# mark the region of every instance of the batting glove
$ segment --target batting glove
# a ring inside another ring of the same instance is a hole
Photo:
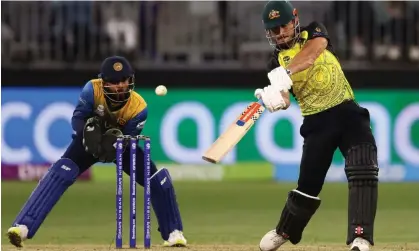
[[[286,107],[286,103],[283,98],[281,92],[281,90],[272,85],[269,85],[263,89],[256,89],[254,94],[257,99],[262,99],[263,102],[265,107],[271,112],[273,112],[277,111]]]
[[[271,84],[272,85],[281,90],[281,91],[286,90],[288,91],[292,87],[293,83],[289,75],[290,74],[289,70],[287,73],[287,70],[281,66],[272,70],[267,74]]]

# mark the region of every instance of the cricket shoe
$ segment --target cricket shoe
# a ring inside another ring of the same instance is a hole
[[[362,238],[358,237],[353,242],[350,251],[369,251],[370,249],[370,243],[366,240]]]
[[[27,239],[28,229],[26,226],[27,225],[16,225],[16,226],[9,228],[7,232],[7,235],[11,244],[17,247],[23,247],[23,241]]]
[[[289,240],[280,235],[276,233],[276,231],[275,229],[270,231],[264,235],[260,242],[259,247],[261,251],[274,251],[278,249],[281,246]]]
[[[178,230],[174,230],[169,236],[169,239],[165,241],[164,242],[163,246],[168,247],[186,247],[187,243],[187,241],[183,235],[183,233],[182,232]]]

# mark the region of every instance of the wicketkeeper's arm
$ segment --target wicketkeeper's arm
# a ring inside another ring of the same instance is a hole
[[[74,131],[78,134],[82,134],[86,122],[86,118],[88,118],[93,112],[93,102],[94,104],[93,88],[92,83],[89,81],[84,87],[81,93],[80,94],[77,105],[73,113],[72,119],[71,120],[71,124]]]
[[[128,121],[127,122],[123,129],[123,133],[124,135],[128,135],[135,136],[141,134],[142,131],[144,127],[148,114],[148,110],[149,109],[145,108],[140,112],[135,116],[135,117]]]

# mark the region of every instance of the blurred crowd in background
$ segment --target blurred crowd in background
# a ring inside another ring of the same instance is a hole
[[[119,54],[128,57],[138,67],[203,67],[232,68],[236,67],[263,68],[272,50],[265,37],[261,17],[264,1],[207,1],[163,2],[159,1],[113,2],[78,1],[10,2],[1,2],[2,53],[2,67],[42,67],[46,68],[79,67],[92,67],[92,62],[99,62],[111,54]],[[302,26],[315,20],[325,24],[340,59],[357,67],[366,67],[384,62],[395,67],[400,66],[401,62],[417,66],[419,62],[419,2],[383,1],[362,2],[326,1],[319,2],[309,1],[296,1],[292,4],[298,9]]]

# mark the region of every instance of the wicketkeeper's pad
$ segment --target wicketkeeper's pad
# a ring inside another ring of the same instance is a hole
[[[70,159],[63,158],[58,160],[57,162],[52,165],[48,171],[40,181],[19,213],[12,226],[21,225],[26,225],[28,228],[28,239],[32,238],[51,210],[68,188],[76,181],[79,171],[78,166]]]
[[[167,169],[163,168],[155,173],[150,179],[151,199],[152,205],[157,218],[159,227],[158,229],[160,232],[163,240],[168,240],[170,233],[176,230],[183,231],[182,221],[176,198],[175,192],[170,175]]]

